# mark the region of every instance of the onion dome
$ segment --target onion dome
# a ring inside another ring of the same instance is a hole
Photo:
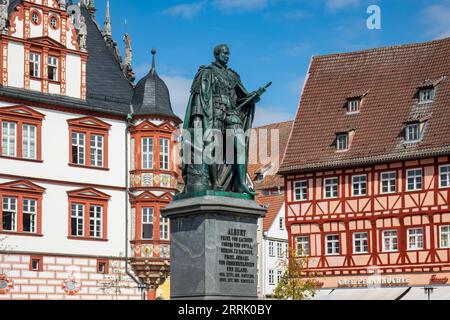
[[[132,103],[135,115],[158,115],[175,118],[179,119],[174,113],[172,109],[168,87],[158,75],[156,71],[155,62],[156,49],[152,49],[152,67],[149,73],[142,79],[138,83],[135,88]]]

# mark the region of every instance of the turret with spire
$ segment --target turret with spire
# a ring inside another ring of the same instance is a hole
[[[156,54],[156,50],[152,48],[152,66],[150,72],[143,78],[136,85],[132,103],[136,115],[160,115],[171,118],[178,119],[178,118],[174,113],[172,109],[168,87],[158,75],[156,69],[156,63],[155,58]]]

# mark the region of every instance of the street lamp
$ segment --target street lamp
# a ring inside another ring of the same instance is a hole
[[[431,295],[434,291],[437,288],[435,288],[430,285],[429,286],[425,286],[424,288],[425,292],[425,295],[426,293],[428,297],[428,301],[432,300],[431,299]]]

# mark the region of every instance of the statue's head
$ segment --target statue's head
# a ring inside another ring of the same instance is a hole
[[[224,66],[226,66],[228,63],[230,54],[229,47],[225,44],[219,44],[221,45],[217,45],[214,49],[214,54],[216,61],[217,62]]]

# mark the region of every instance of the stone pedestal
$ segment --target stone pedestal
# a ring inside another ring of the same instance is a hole
[[[208,196],[189,198],[174,201],[162,212],[163,216],[171,219],[171,299],[194,299],[198,300],[221,299],[257,299],[257,235],[257,220],[266,214],[266,210],[254,201],[230,197]]]

